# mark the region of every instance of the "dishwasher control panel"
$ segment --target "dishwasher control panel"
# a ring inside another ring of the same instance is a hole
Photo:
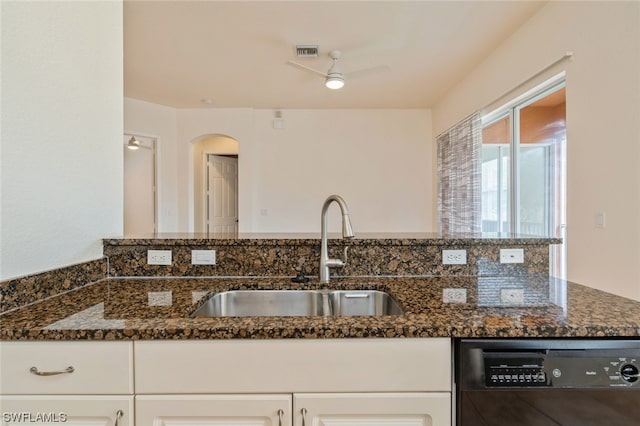
[[[485,387],[540,387],[569,388],[588,387],[592,388],[617,387],[640,387],[640,355],[635,351],[617,351],[609,353],[601,350],[591,352],[567,350],[550,350],[537,352],[497,352],[491,351],[483,353]]]
[[[638,370],[640,366],[640,353],[625,353],[624,351],[608,354],[604,351],[587,356],[578,357],[563,353],[563,351],[550,351],[545,363],[545,368],[551,376],[551,382],[554,387],[627,387],[635,387],[640,384]]]

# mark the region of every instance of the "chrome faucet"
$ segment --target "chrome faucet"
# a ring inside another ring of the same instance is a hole
[[[330,277],[330,268],[337,268],[345,266],[346,262],[340,259],[329,259],[328,254],[328,241],[327,218],[327,213],[329,205],[334,201],[339,205],[342,216],[342,232],[343,238],[352,239],[355,235],[351,225],[347,204],[343,198],[337,195],[330,195],[325,201],[322,208],[321,217],[321,242],[320,265],[320,283],[329,283]],[[346,258],[346,247],[345,249],[345,260]]]

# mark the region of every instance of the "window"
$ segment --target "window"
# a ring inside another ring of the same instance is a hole
[[[503,232],[565,238],[566,216],[566,117],[565,84],[562,82],[532,94],[515,104],[500,109],[483,117],[482,140],[481,228],[483,232]],[[553,276],[566,277],[564,249],[552,256],[551,268]]]

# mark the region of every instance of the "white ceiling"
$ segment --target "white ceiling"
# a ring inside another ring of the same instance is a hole
[[[544,5],[544,1],[260,1],[158,1],[124,0],[124,68],[125,96],[177,108],[230,107],[279,108],[429,108],[489,53]],[[331,64],[328,52],[335,49],[343,51],[340,67],[344,73],[387,64],[390,70],[346,80],[345,88],[335,91],[325,88],[322,77],[287,65],[286,60],[294,60],[326,73]],[[319,44],[320,57],[311,59],[295,59],[294,44]],[[210,97],[214,102],[209,106],[200,101]]]

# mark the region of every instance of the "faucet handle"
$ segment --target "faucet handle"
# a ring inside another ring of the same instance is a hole
[[[327,267],[334,268],[339,268],[345,266],[345,262],[344,262],[340,259],[327,259],[326,264]]]
[[[346,266],[347,262],[348,246],[345,246],[344,251],[344,260],[340,259],[327,259],[326,263],[328,267],[334,268],[338,268]]]

